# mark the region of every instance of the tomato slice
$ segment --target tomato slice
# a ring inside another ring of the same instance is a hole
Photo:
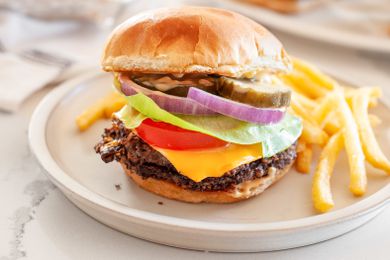
[[[221,147],[227,145],[227,142],[221,140],[211,136],[201,133],[194,131],[188,130],[163,122],[156,122],[148,118],[143,121],[140,126],[135,129],[139,137],[149,144],[157,147],[174,150],[179,150],[202,149]]]

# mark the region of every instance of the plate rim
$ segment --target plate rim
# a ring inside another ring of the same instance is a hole
[[[363,50],[378,53],[385,53],[390,54],[390,39],[372,36],[368,38],[373,40],[372,41],[368,41],[366,36],[355,33],[351,33],[328,29],[320,26],[307,23],[304,25],[305,29],[296,30],[302,26],[303,22],[295,21],[291,21],[288,17],[284,17],[271,11],[246,3],[239,3],[234,0],[214,0],[223,7],[230,9],[234,9],[238,12],[250,17],[256,21],[260,22],[264,25],[292,35],[326,43],[333,45],[345,47],[351,47],[358,50]],[[254,10],[259,13],[257,15],[253,14]]]
[[[297,219],[282,221],[258,223],[223,223],[197,220],[193,220],[177,217],[168,216],[128,207],[97,194],[69,176],[55,161],[51,156],[46,140],[46,134],[47,124],[50,118],[51,113],[58,104],[61,99],[83,82],[108,75],[92,69],[92,70],[63,83],[55,89],[49,92],[40,102],[33,112],[29,125],[28,132],[29,146],[38,161],[45,171],[46,176],[60,188],[63,192],[87,201],[96,206],[128,218],[132,218],[134,222],[161,225],[182,229],[188,229],[200,231],[225,232],[232,232],[236,233],[241,232],[249,233],[268,232],[280,232],[293,231],[299,229],[317,228],[354,219],[367,214],[377,209],[385,206],[387,202],[390,202],[390,182],[378,191],[362,200],[346,207],[326,213]]]

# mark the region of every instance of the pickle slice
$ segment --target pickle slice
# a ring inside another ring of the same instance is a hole
[[[224,77],[220,77],[218,80],[217,85],[218,94],[226,98],[243,103],[251,105],[255,107],[266,108],[277,108],[289,106],[290,103],[291,93],[290,89],[288,87],[281,85],[275,85],[271,83],[267,82],[255,81],[240,79],[236,79]]]

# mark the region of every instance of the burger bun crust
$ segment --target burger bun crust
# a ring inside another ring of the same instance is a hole
[[[246,17],[230,11],[206,7],[182,7],[180,8],[172,8],[158,9],[142,13],[127,20],[116,28],[107,41],[102,58],[102,66],[105,71],[126,72],[130,71],[148,73],[202,73],[223,75],[233,77],[251,77],[263,70],[286,71],[290,69],[291,63],[282,45],[277,38],[261,25]]]

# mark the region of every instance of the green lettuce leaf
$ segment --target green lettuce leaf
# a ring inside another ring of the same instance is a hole
[[[141,93],[135,95],[126,97],[129,104],[120,111],[115,114],[124,123],[126,127],[132,129],[138,127],[144,119],[149,118],[158,121],[163,121],[182,128],[199,132],[215,137],[228,142],[239,144],[247,144],[262,143],[263,153],[263,157],[269,157],[289,147],[297,140],[301,133],[302,129],[302,125],[300,119],[290,114],[286,114],[282,121],[276,124],[268,125],[261,125],[237,120],[223,115],[203,116],[179,115],[170,113],[160,108],[152,99]]]

